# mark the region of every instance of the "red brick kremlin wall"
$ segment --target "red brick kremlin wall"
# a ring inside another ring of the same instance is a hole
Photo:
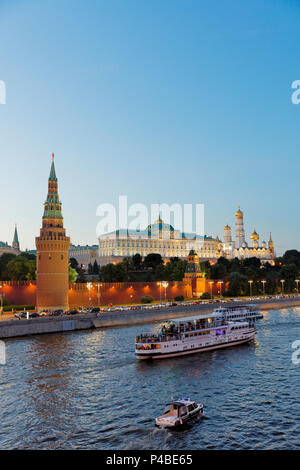
[[[156,300],[165,299],[165,289],[154,282],[145,283],[141,282],[134,283],[102,283],[100,290],[101,295],[100,300],[101,305],[114,304],[112,305],[127,303],[139,303],[144,295],[150,295]],[[5,299],[12,305],[36,305],[36,285],[35,281],[0,281],[1,288],[0,293],[5,293]],[[177,281],[169,282],[166,291],[166,299],[173,299],[178,295],[182,295],[187,298],[191,298],[194,291],[194,296],[198,296],[205,291],[210,292],[211,286],[207,283],[210,281],[202,279],[201,292],[193,285],[190,280]],[[70,285],[69,290],[69,302],[70,308],[76,306],[88,306],[89,302],[89,295],[87,287],[85,283],[81,284],[79,283]],[[97,287],[97,283],[92,283],[92,287],[90,292],[91,298],[91,305],[98,306]],[[219,286],[216,279],[213,285],[213,294],[217,295],[219,290]],[[224,291],[224,283],[221,290]]]

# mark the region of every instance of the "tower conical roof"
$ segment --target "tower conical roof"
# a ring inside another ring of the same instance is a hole
[[[52,155],[52,162],[49,178],[49,180],[53,181],[57,181],[56,173],[55,169],[54,160],[54,152]]]
[[[13,244],[19,244],[17,229],[17,227],[15,224],[15,229],[14,233]]]
[[[54,154],[52,154],[52,161],[49,179],[48,180],[48,191],[47,198],[44,204],[44,212],[43,219],[62,219],[61,204],[58,194],[58,187],[57,180],[54,163]]]

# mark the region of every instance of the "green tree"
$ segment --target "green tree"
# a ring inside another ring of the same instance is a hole
[[[296,280],[299,276],[299,268],[294,263],[290,263],[290,264],[283,265],[280,271],[280,277],[286,281],[285,284],[285,289],[288,293],[288,291],[292,291],[296,288],[295,282],[295,278]]]
[[[227,274],[227,270],[226,266],[222,263],[215,263],[211,268],[211,274],[210,272],[211,279],[225,279]]]
[[[137,271],[141,269],[142,265],[142,258],[140,254],[138,253],[136,253],[132,258],[132,263],[133,269]]]
[[[155,268],[155,280],[157,281],[161,281],[166,279],[165,274],[165,269],[163,265],[157,265]]]
[[[261,267],[261,263],[260,259],[259,259],[255,257],[250,257],[252,258],[247,258],[241,261],[241,265],[244,267],[249,268],[251,268],[255,270],[259,269]]]
[[[299,267],[300,267],[300,253],[298,250],[292,249],[294,250],[289,250],[285,252],[282,259],[284,264],[294,264]]]
[[[85,272],[83,268],[80,266],[79,265],[76,269],[78,276],[76,282],[81,283],[87,282],[86,281],[85,276]]]
[[[0,278],[1,280],[5,280],[5,278],[3,276],[3,272],[4,272],[6,268],[8,263],[13,260],[17,258],[17,255],[9,253],[5,253],[0,256]]]
[[[76,259],[77,258],[71,257],[69,260],[69,262],[72,268],[77,269],[78,267],[78,263]]]
[[[267,280],[265,292],[270,294],[274,294],[279,291],[279,283],[280,275],[277,271],[273,270],[271,270],[271,271],[267,273],[266,280]]]
[[[106,282],[125,282],[127,279],[127,273],[125,268],[123,264],[121,263],[115,265],[111,263],[100,268],[99,276],[101,281]]]
[[[161,255],[156,253],[150,253],[145,257],[144,262],[145,267],[150,268],[154,270],[158,265],[162,265],[163,263],[163,261]]]
[[[150,295],[146,295],[141,298],[141,303],[147,304],[153,302],[154,298]]]
[[[6,266],[2,274],[4,280],[10,280],[15,281],[22,280],[36,280],[36,258],[32,259],[29,259],[25,256],[19,255],[9,261]]]
[[[76,269],[71,266],[71,263],[69,263],[69,283],[71,284],[75,283],[78,277],[78,273]]]
[[[227,279],[229,282],[229,287],[227,291],[226,290],[226,295],[231,296],[239,296],[247,293],[248,284],[248,280],[246,276],[242,275],[238,272],[233,272],[228,275]]]
[[[99,273],[99,263],[98,265],[97,260],[95,260],[93,264],[93,274],[98,275]]]
[[[164,279],[162,280],[171,281],[180,281],[183,279],[185,272],[187,262],[184,260],[180,260],[177,258],[172,258],[164,267],[164,274],[163,272]]]
[[[212,277],[211,276],[211,266],[209,262],[210,261],[203,261],[205,262],[200,262],[200,266],[203,277],[208,278]]]

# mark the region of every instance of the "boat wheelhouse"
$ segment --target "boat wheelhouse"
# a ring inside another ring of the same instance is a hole
[[[215,314],[221,315],[227,320],[255,320],[263,318],[263,315],[259,311],[256,305],[234,305],[236,306],[224,307],[226,306],[221,307],[217,307],[214,311]]]

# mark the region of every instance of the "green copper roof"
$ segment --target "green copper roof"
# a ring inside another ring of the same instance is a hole
[[[13,241],[13,244],[19,244],[17,229],[16,225],[15,228]]]
[[[57,185],[53,186],[50,182],[48,185],[48,191],[47,198],[44,204],[44,211],[43,218],[62,219],[61,204],[57,191]],[[49,182],[53,181],[57,181],[54,162],[54,154],[52,154],[52,162],[49,179]]]
[[[57,181],[56,173],[55,171],[54,158],[54,154],[52,154],[52,163],[50,173],[49,180],[53,181]]]
[[[43,218],[58,218],[62,219],[63,218],[61,210],[61,203],[60,201],[57,193],[48,193],[46,202],[44,204],[44,213]]]
[[[188,273],[201,273],[201,268],[199,263],[194,263],[192,262],[187,264],[185,272]]]

